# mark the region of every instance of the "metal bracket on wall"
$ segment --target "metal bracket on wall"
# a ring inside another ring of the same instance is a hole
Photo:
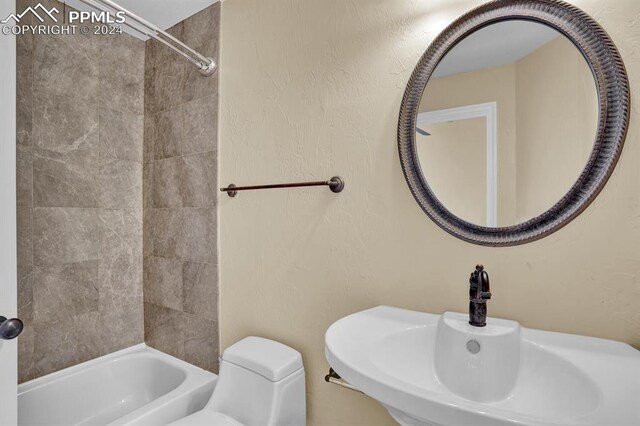
[[[330,367],[329,373],[325,377],[325,381],[345,388],[356,392],[363,393],[363,392],[359,390],[347,382],[343,379]]]
[[[235,197],[239,191],[249,190],[270,189],[300,187],[323,186],[328,186],[331,191],[335,193],[340,193],[344,188],[345,184],[343,179],[339,176],[335,176],[327,181],[303,182],[288,183],[248,186],[241,186],[241,187],[231,184],[229,186],[221,188],[220,191],[225,192],[231,197]]]

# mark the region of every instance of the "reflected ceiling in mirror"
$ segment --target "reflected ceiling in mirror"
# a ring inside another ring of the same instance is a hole
[[[507,227],[522,223],[542,214],[558,202],[573,186],[588,162],[596,137],[599,107],[598,93],[592,72],[581,51],[563,34],[544,24],[526,20],[505,20],[485,26],[463,39],[449,50],[436,67],[423,93],[416,120],[416,152],[422,172],[433,194],[452,214],[469,223],[490,227]]]

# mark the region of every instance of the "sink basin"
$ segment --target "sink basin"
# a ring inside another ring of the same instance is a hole
[[[466,314],[450,313],[436,315],[381,306],[348,316],[334,323],[326,333],[326,356],[329,363],[340,376],[354,387],[383,404],[395,420],[402,425],[471,425],[475,426],[526,425],[581,425],[640,426],[640,353],[627,344],[608,340],[528,329],[513,321],[488,318],[486,328],[471,327]]]

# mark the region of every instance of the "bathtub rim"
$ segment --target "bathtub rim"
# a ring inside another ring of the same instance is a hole
[[[155,399],[114,420],[108,424],[129,425],[144,424],[144,419],[155,416],[161,410],[166,409],[173,404],[179,404],[181,399],[188,395],[196,394],[208,387],[214,388],[217,383],[218,376],[214,373],[205,370],[165,353],[149,347],[144,342],[130,347],[39,377],[18,385],[18,404],[20,404],[20,396],[30,393],[50,384],[55,383],[66,378],[77,375],[93,368],[129,357],[147,356],[167,363],[176,368],[180,369],[185,375],[184,379],[175,388]]]
[[[140,343],[130,347],[95,358],[36,378],[22,383],[18,384],[18,397],[22,394],[36,389],[46,384],[54,382],[61,378],[75,375],[97,365],[114,361],[126,355],[147,354],[175,365],[188,372],[193,369],[204,373],[211,374],[217,378],[216,374],[202,369],[194,365],[170,355],[148,346],[144,343]],[[187,379],[186,376],[184,380],[178,387],[182,386]]]

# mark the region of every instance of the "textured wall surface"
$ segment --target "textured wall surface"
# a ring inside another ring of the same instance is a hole
[[[337,196],[322,188],[254,192],[220,198],[221,349],[247,335],[259,335],[283,341],[302,352],[307,372],[309,425],[393,425],[383,408],[369,398],[325,383],[324,332],[333,322],[347,314],[381,304],[438,313],[449,310],[464,312],[467,307],[468,275],[476,263],[483,262],[491,274],[493,298],[489,306],[490,315],[520,321],[524,326],[617,339],[632,343],[640,343],[640,160],[638,104],[640,97],[640,3],[635,0],[576,0],[572,2],[594,16],[612,36],[625,60],[631,83],[632,108],[628,139],[616,171],[596,201],[572,223],[548,238],[519,247],[494,249],[467,244],[446,234],[427,218],[414,201],[403,178],[396,147],[397,118],[402,95],[413,68],[431,40],[453,19],[481,2],[477,0],[418,0],[412,1],[350,0],[304,1],[246,0],[224,2],[222,14],[221,129],[221,183],[257,183],[326,178],[338,173],[346,179],[346,190]]]
[[[217,146],[218,76],[204,77],[190,64],[155,41],[146,41],[145,93],[144,210],[144,294],[145,340],[147,344],[205,369],[216,371],[218,362],[217,241]],[[171,28],[170,33],[205,55],[218,59],[218,43],[220,4],[215,4]]]
[[[142,191],[144,43],[129,36],[25,36],[18,37],[17,154],[18,262],[19,316],[27,325],[19,340],[19,381],[31,379],[143,341],[142,270]],[[18,0],[17,10],[21,12],[30,4],[31,0]],[[45,4],[63,10],[63,4],[51,1]]]

